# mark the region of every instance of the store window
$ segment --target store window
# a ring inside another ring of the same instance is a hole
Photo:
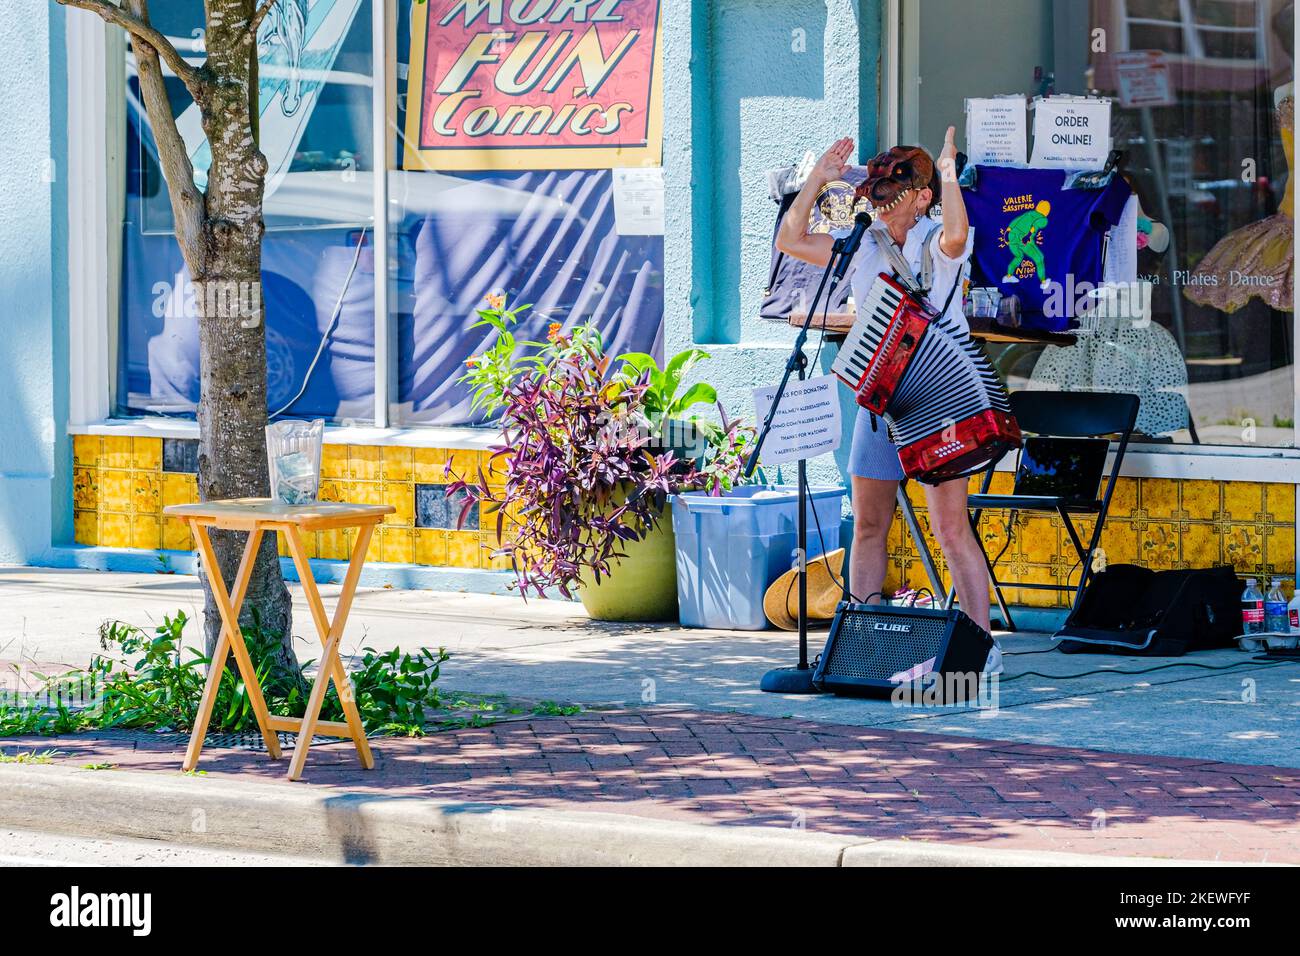
[[[1048,205],[1041,233],[1104,229],[1106,266],[1122,251],[1149,299],[1125,313],[1124,321],[1074,316],[1078,345],[997,345],[988,348],[1013,387],[1136,390],[1142,395],[1144,440],[1185,444],[1291,447],[1295,444],[1292,162],[1294,17],[1293,0],[1004,0],[996,4],[970,4],[959,0],[903,0],[898,59],[901,96],[898,111],[899,139],[937,149],[949,124],[957,127],[959,148],[965,150],[967,97],[1070,95],[1108,99],[1110,147],[1120,153],[1115,173],[1135,198],[1132,224],[1119,223],[1121,207],[1104,202],[1059,204],[1058,216],[1084,207],[1090,220],[1059,223]],[[1047,242],[1003,234],[997,254],[1008,260],[1010,273],[976,257],[972,285],[1029,301],[1035,296]],[[1030,178],[1028,173],[998,167],[984,181],[993,186]],[[1034,166],[1032,134],[1027,162]],[[976,244],[1000,239],[986,233]]]
[[[612,355],[627,351],[663,352],[663,230],[627,222],[614,208],[629,169],[659,171],[661,123],[660,0],[591,5],[546,0],[497,6],[444,0],[385,2],[389,157],[374,156],[372,3],[380,0],[282,0],[259,31],[261,146],[269,161],[264,262],[270,413],[366,424],[375,420],[376,330],[385,322],[395,345],[388,359],[390,418],[395,424],[486,425],[470,411],[469,391],[457,382],[468,360],[491,343],[472,323],[486,295],[497,292],[533,306],[517,331],[520,339],[544,339],[550,326],[590,323],[601,329]],[[174,239],[170,206],[128,48],[127,141],[115,415],[193,417],[199,391],[197,323],[185,269]],[[493,118],[467,104],[452,121],[469,123],[456,150],[408,137],[408,108],[433,101],[448,82],[497,99]],[[198,64],[202,59],[202,0],[178,0],[151,8],[153,22]],[[202,187],[206,147],[189,94],[174,77],[168,81],[174,109]],[[388,189],[388,246],[377,257],[373,213],[380,184]],[[514,86],[487,61],[495,54],[521,68]],[[386,283],[389,316],[376,316],[376,282]],[[447,75],[469,64],[467,73],[452,83]]]
[[[294,417],[323,417],[333,422],[374,417],[374,256],[370,236],[373,202],[371,75],[372,52],[370,0],[289,0],[274,7],[259,32],[260,144],[269,162],[265,202],[266,235],[263,252],[264,300],[266,304],[269,411]],[[122,273],[116,401],[117,414],[192,417],[199,394],[198,333],[190,281],[174,239],[171,209],[136,79],[133,55],[127,50],[126,214],[122,234]],[[202,0],[179,0],[151,7],[152,22],[197,62],[202,61]],[[196,108],[181,82],[170,77],[167,84],[180,131],[189,147],[201,188],[209,159]]]

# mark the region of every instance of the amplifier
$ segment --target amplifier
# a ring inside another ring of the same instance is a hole
[[[819,689],[842,695],[865,696],[890,696],[901,686],[926,691],[927,695],[944,699],[953,696],[946,691],[965,686],[973,694],[993,643],[992,637],[961,611],[842,602],[838,608],[812,680]]]

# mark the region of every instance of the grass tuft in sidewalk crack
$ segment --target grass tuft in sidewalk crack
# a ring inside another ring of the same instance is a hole
[[[57,757],[64,756],[62,751],[52,750],[23,752],[9,755],[0,752],[0,764],[52,764]]]

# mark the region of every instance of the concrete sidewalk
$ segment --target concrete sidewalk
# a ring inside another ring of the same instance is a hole
[[[1300,767],[1300,666],[1256,664],[1252,657],[1229,649],[1172,660],[1060,655],[1043,635],[1006,635],[1007,667],[996,709],[903,709],[884,701],[765,695],[756,686],[767,668],[794,662],[795,638],[788,633],[685,630],[677,627],[598,624],[587,619],[579,605],[469,594],[363,589],[358,592],[343,650],[445,645],[454,657],[442,669],[442,684],[451,689],[597,705],[667,705],[958,736],[1246,764]],[[146,626],[181,608],[198,619],[202,593],[193,577],[0,567],[0,660],[84,665],[97,649],[98,623],[111,618]],[[319,653],[304,605],[298,604],[296,619],[304,659]],[[814,634],[812,654],[818,653],[824,635]],[[338,588],[325,586],[327,604]],[[193,623],[188,633],[197,642],[199,628]]]
[[[0,766],[0,826],[119,837],[146,837],[225,848],[363,862],[417,863],[812,863],[826,865],[1069,863],[1129,860],[1300,863],[1300,772],[1274,767],[1230,765],[1209,760],[1124,755],[800,720],[660,708],[519,720],[414,739],[375,739],[376,770],[361,771],[350,742],[313,745],[302,783],[287,782],[286,763],[249,749],[205,748],[197,778],[179,772],[185,742],[177,735],[122,733],[0,740],[3,753],[55,751],[50,766]]]

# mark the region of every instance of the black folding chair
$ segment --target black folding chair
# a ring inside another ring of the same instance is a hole
[[[1051,512],[1059,515],[1082,564],[1078,584],[1025,582],[1008,585],[1018,588],[1075,592],[1071,607],[1076,604],[1086,584],[1127,446],[1135,427],[1140,403],[1139,396],[1125,393],[1044,391],[1017,391],[1010,395],[1011,408],[1025,436],[1018,458],[1015,484],[1010,494],[989,494],[995,466],[985,472],[980,493],[968,497],[972,527],[978,536],[978,519],[985,510],[1008,510],[1012,521],[1017,511]],[[1008,631],[1016,629],[994,569],[997,560],[983,552],[994,594]],[[1095,526],[1086,548],[1070,515],[1095,515]],[[1117,442],[1103,493],[1097,498],[1113,434]],[[947,598],[950,607],[956,589],[951,589]]]

